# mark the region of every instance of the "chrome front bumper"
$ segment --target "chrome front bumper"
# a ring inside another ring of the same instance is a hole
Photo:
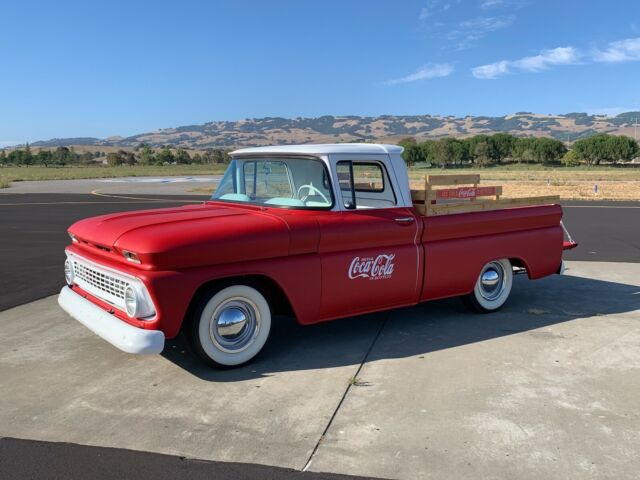
[[[107,312],[75,292],[66,285],[60,292],[58,299],[58,303],[68,314],[105,340],[124,352],[138,354],[158,354],[163,350],[165,339],[163,331],[141,329],[128,324]]]

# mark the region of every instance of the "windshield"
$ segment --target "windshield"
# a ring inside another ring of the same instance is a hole
[[[269,157],[267,158],[237,158],[232,161],[225,174],[212,197],[213,200],[218,200],[274,206],[300,208],[331,208],[334,204],[329,177],[324,161],[307,158],[283,158]]]

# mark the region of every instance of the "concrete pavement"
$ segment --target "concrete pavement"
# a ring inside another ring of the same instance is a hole
[[[160,357],[136,357],[119,352],[60,311],[53,296],[0,313],[0,375],[0,436],[59,441],[173,454],[205,459],[256,463],[316,471],[394,478],[635,478],[640,462],[640,264],[569,262],[568,274],[532,282],[518,276],[509,303],[502,311],[489,315],[470,315],[453,299],[311,327],[300,327],[285,319],[280,320],[273,341],[255,363],[237,370],[217,371],[202,366],[175,341]]]
[[[315,456],[311,469],[395,478],[516,478],[521,479],[598,478],[637,478],[640,461],[640,265],[571,262],[569,275],[529,284],[519,281],[506,308],[496,315],[476,317],[451,313],[445,305],[427,305],[393,314],[360,373],[359,380],[364,386],[352,388]]]
[[[103,341],[61,311],[54,296],[0,313],[3,334],[0,341],[0,391],[5,392],[0,398],[0,436],[66,442],[149,451],[204,459],[256,463],[302,469],[375,335],[380,325],[380,318],[348,320],[346,324],[305,329],[283,320],[274,334],[275,339],[264,352],[261,360],[245,368],[226,371],[214,370],[201,364],[178,342],[169,345],[162,356],[136,356],[124,354]],[[358,334],[339,335],[344,330]]]
[[[165,176],[143,177],[131,177],[96,179],[55,180],[39,181],[29,181],[13,182],[9,188],[0,189],[0,202],[4,194],[19,194],[23,195],[46,194],[89,194],[93,192],[110,195],[132,195],[136,194],[149,195],[187,195],[191,194],[202,195],[202,192],[193,192],[194,189],[207,189],[210,195],[221,178],[221,175],[194,175],[190,176]]]

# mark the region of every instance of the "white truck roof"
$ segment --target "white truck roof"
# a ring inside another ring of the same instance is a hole
[[[251,154],[305,154],[316,155],[339,154],[400,154],[405,150],[401,146],[385,144],[349,143],[340,143],[338,144],[313,144],[291,145],[272,146],[245,148],[236,150],[230,153],[231,156],[239,155],[238,156]]]
[[[233,157],[243,158],[243,156],[258,155],[298,154],[315,156],[321,159],[327,166],[332,176],[336,176],[335,161],[331,161],[331,155],[378,155],[377,159],[387,165],[388,173],[396,193],[399,194],[398,206],[411,207],[412,203],[407,170],[405,163],[400,154],[405,150],[401,146],[385,144],[350,143],[340,143],[338,144],[314,144],[292,145],[270,146],[238,149],[229,154]]]

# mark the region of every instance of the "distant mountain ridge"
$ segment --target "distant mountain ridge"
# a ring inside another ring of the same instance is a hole
[[[384,115],[373,117],[351,116],[324,116],[313,118],[293,118],[271,117],[247,119],[236,121],[214,121],[199,125],[191,125],[157,130],[128,137],[113,137],[102,139],[89,137],[54,139],[31,143],[36,147],[52,147],[78,145],[89,146],[134,147],[143,143],[156,147],[167,145],[191,149],[226,148],[280,144],[354,142],[354,141],[395,143],[406,137],[415,137],[417,141],[448,136],[461,137],[502,132],[520,136],[547,136],[566,141],[571,141],[598,133],[606,133],[635,136],[634,125],[640,117],[640,112],[625,112],[614,117],[576,112],[559,115],[544,115],[527,112],[519,112],[501,117],[475,116],[458,117],[452,116],[424,115],[407,116],[401,115]]]

